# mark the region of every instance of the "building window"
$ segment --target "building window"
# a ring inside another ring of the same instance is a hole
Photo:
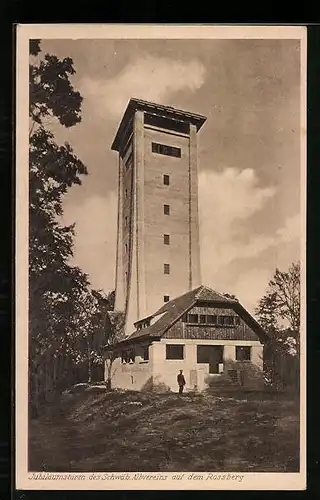
[[[164,274],[170,274],[170,264],[165,263],[164,266]]]
[[[164,239],[164,244],[166,245],[170,245],[170,235],[166,234],[163,235]]]
[[[149,359],[149,346],[144,346],[143,349],[143,359],[144,361],[148,361]]]
[[[200,323],[202,324],[206,323],[206,315],[202,314],[204,315],[200,315]]]
[[[135,352],[132,348],[129,352],[129,363],[134,363],[135,361]]]
[[[176,147],[166,145],[152,142],[152,152],[155,153],[163,155],[181,158],[181,149]]]
[[[127,188],[126,190],[125,188],[125,198],[127,198],[128,192]]]
[[[198,323],[198,314],[188,314],[187,317],[187,322],[190,323]]]
[[[169,302],[170,298],[168,295],[164,295],[164,302]]]
[[[125,220],[125,227],[127,227],[128,223],[128,218],[126,215]]]
[[[232,326],[236,323],[234,321],[235,317],[233,316],[221,315],[223,316],[218,316],[218,324],[221,325],[228,326]]]
[[[170,183],[170,179],[169,175],[164,174],[163,177],[163,184],[165,185],[169,185]]]
[[[125,247],[125,253],[129,252],[128,251],[128,246],[126,242]]]
[[[217,321],[218,325],[224,325],[224,316],[218,316]]]
[[[197,345],[197,363],[204,363],[209,364],[209,374],[219,374],[220,372],[219,365],[223,364],[223,346],[219,345]]]
[[[142,330],[140,329],[146,328],[150,326],[150,320],[144,320],[146,321],[141,321],[137,323],[136,322],[136,326],[137,330]]]
[[[211,346],[210,350],[209,365],[209,374],[219,374],[220,370],[219,369],[219,365],[224,363],[223,362],[223,346],[215,345],[217,346]]]
[[[251,347],[249,346],[236,346],[236,360],[239,361],[250,361],[251,359]]]
[[[184,345],[179,345],[167,344],[166,347],[166,359],[175,360],[179,360],[184,359]]]
[[[234,318],[234,324],[239,326],[240,324],[240,317],[236,316]]]
[[[170,215],[170,205],[164,204],[164,215]]]
[[[122,363],[134,363],[135,361],[135,353],[133,349],[131,349],[127,351],[123,351],[121,355]]]
[[[217,316],[215,315],[206,315],[206,319],[207,323],[212,324],[216,324],[217,322]]]
[[[201,345],[197,345],[197,363],[209,363],[210,359],[210,346]]]
[[[229,325],[229,326],[233,325],[233,316],[225,316],[224,319],[224,323],[225,325]]]

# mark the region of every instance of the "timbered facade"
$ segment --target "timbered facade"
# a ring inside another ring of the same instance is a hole
[[[265,333],[261,327],[239,302],[218,293],[205,286],[201,286],[167,303],[154,314],[135,323],[136,330],[126,339],[106,351],[106,377],[111,378],[111,386],[124,389],[141,390],[157,386],[166,390],[177,390],[176,376],[181,368],[184,373],[187,390],[204,390],[212,377],[218,377],[225,373],[231,363],[239,361],[252,364],[262,370],[263,362],[263,345],[266,339]]]

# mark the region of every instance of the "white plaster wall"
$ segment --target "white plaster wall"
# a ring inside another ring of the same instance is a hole
[[[161,341],[152,343],[153,361],[153,377],[154,383],[162,383],[169,387],[174,392],[178,392],[177,377],[180,369],[182,369],[185,377],[186,382],[185,391],[194,390],[191,380],[193,370],[197,370],[197,388],[201,391],[207,386],[205,382],[206,378],[209,374],[209,364],[205,363],[197,363],[197,345],[224,345],[224,361],[230,360],[235,361],[236,345],[243,345],[252,346],[252,362],[262,368],[260,357],[263,347],[259,341],[221,341],[189,339],[162,339]],[[166,344],[184,344],[184,360],[166,360]],[[219,375],[209,375],[213,377],[219,377]]]
[[[142,358],[136,357],[136,363],[121,363],[121,358],[117,358],[112,364],[111,373],[111,387],[114,388],[130,390],[136,390],[140,391],[147,384],[149,384],[152,376],[152,363],[150,361],[141,361]],[[105,379],[106,381],[108,376],[107,367],[107,362],[106,360],[105,369]]]
[[[182,368],[186,382],[185,391],[194,390],[194,373],[195,369],[197,373],[197,389],[201,391],[207,387],[206,380],[209,373],[209,364],[205,363],[197,363],[197,345],[224,345],[224,362],[230,360],[235,361],[235,345],[247,345],[252,347],[252,363],[256,365],[261,369],[263,368],[262,356],[263,348],[259,341],[220,341],[188,339],[161,339],[163,340],[153,342],[149,347],[149,361],[143,361],[138,347],[136,350],[136,362],[131,364],[121,364],[121,358],[117,358],[113,363],[112,368],[112,387],[131,390],[142,390],[147,384],[150,389],[152,384],[160,387],[164,390],[167,388],[174,392],[178,392],[177,375]],[[184,360],[166,360],[166,344],[180,344],[184,345]],[[211,374],[210,377],[219,377],[219,375]],[[107,371],[105,377],[107,380]]]
[[[185,359],[181,360],[166,360],[166,343],[162,341],[152,343],[153,363],[153,380],[155,385],[163,384],[175,392],[178,392],[177,377],[180,369],[184,370],[184,374],[186,381],[186,385],[185,390],[190,389],[190,367],[196,366],[186,358],[186,354],[190,354],[190,350],[185,348]],[[172,344],[186,344],[183,342],[177,341]]]

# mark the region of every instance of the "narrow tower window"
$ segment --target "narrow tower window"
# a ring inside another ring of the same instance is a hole
[[[170,264],[165,263],[164,266],[164,274],[170,274]]]
[[[166,234],[163,235],[164,239],[164,244],[166,245],[170,245],[170,235]]]
[[[170,298],[168,295],[164,295],[164,302],[169,302]]]
[[[164,214],[166,215],[170,215],[170,205],[165,204],[164,207]]]
[[[169,185],[170,183],[170,179],[169,175],[165,174],[163,176],[163,184],[165,185]]]

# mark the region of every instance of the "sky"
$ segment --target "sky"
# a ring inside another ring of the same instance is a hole
[[[88,169],[81,186],[72,187],[64,199],[64,224],[76,223],[75,249],[73,262],[81,267],[89,276],[92,286],[107,292],[114,290],[117,222],[117,153],[111,150],[111,145],[129,98],[135,97],[205,115],[208,119],[199,133],[199,214],[202,282],[218,291],[235,294],[251,314],[277,267],[284,270],[294,261],[299,260],[300,238],[300,65],[299,40],[106,40],[71,40],[42,40],[42,50],[58,56],[73,58],[76,73],[71,79],[74,86],[84,97],[81,123],[69,129],[52,125],[58,143],[68,141]]]

